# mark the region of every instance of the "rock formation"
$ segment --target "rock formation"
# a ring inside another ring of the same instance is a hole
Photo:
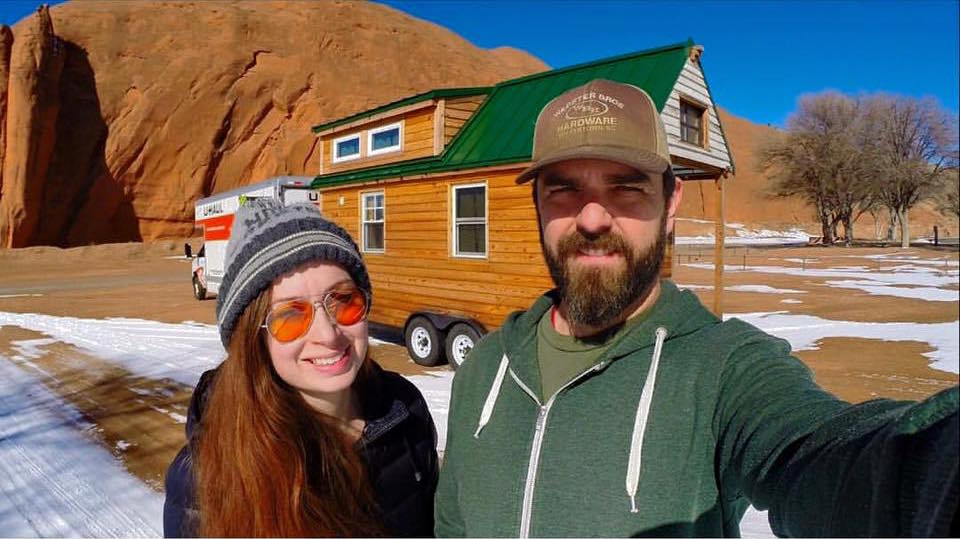
[[[418,93],[441,87],[485,85],[547,69],[544,63],[524,52],[508,48],[483,50],[441,27],[378,4],[354,2],[188,2],[74,1],[43,9],[14,25],[11,48],[8,29],[0,29],[0,56],[9,49],[9,62],[0,62],[0,78],[9,70],[5,111],[0,92],[0,125],[6,125],[6,144],[0,144],[0,246],[73,245],[188,235],[193,231],[193,200],[276,174],[314,174],[320,167],[311,126]]]
[[[17,30],[10,50],[5,115],[5,145],[2,164],[2,190],[0,194],[0,241],[7,246],[29,246],[41,218],[40,208],[44,197],[44,185],[53,152],[60,101],[59,83],[64,57],[62,45],[54,33],[48,8],[43,6]]]

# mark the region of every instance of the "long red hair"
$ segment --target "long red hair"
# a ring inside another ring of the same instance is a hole
[[[246,308],[239,320],[229,345],[228,354],[213,383],[194,449],[196,497],[200,514],[199,534],[206,536],[379,536],[384,532],[362,458],[334,419],[311,409],[300,395],[276,375],[259,327],[270,308],[265,291]],[[358,373],[356,384],[370,376],[371,369],[368,357]]]

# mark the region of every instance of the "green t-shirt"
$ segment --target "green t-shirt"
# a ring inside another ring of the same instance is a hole
[[[537,354],[541,378],[541,398],[544,403],[564,385],[587,369],[593,366],[605,352],[634,326],[646,317],[646,313],[635,316],[621,326],[584,340],[572,336],[559,334],[553,326],[551,318],[553,311],[552,307],[541,317],[537,329]]]

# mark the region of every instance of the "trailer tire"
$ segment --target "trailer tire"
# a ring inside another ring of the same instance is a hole
[[[440,362],[443,350],[443,339],[440,332],[428,318],[421,316],[415,316],[407,325],[405,332],[405,345],[410,356],[417,365],[430,367],[435,366]]]
[[[207,291],[198,277],[195,274],[193,277],[193,289],[194,297],[198,300],[204,300],[206,297]]]
[[[462,365],[467,355],[480,340],[480,334],[472,327],[468,324],[464,323],[456,323],[448,332],[445,342],[445,350],[449,365],[456,370]]]

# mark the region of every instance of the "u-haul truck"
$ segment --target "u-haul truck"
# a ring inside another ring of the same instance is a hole
[[[198,200],[195,204],[195,226],[203,231],[203,245],[192,262],[192,280],[194,295],[199,300],[205,299],[208,294],[216,294],[222,281],[225,270],[225,253],[237,209],[247,201],[256,198],[270,198],[278,200],[287,205],[300,202],[311,202],[320,206],[320,194],[310,188],[313,176],[279,176],[254,184],[231,190]]]

